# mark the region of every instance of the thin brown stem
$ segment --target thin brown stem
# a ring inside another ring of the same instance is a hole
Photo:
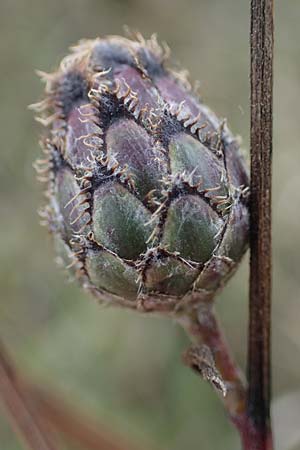
[[[50,435],[49,430],[42,421],[36,410],[30,404],[17,383],[17,378],[14,370],[10,363],[6,353],[0,343],[0,402],[3,406],[11,423],[13,428],[20,437],[26,446],[31,450],[53,450],[58,449],[54,442],[54,437]]]
[[[27,384],[26,388],[32,400],[40,414],[58,431],[75,443],[79,444],[82,448],[90,450],[137,450],[137,447],[130,445],[122,438],[115,433],[113,435],[100,424],[93,419],[75,411],[61,401],[57,395],[52,394],[34,386]]]
[[[116,433],[111,433],[93,419],[77,412],[72,408],[65,405],[58,394],[54,395],[49,393],[30,382],[18,371],[0,342],[0,403],[2,401],[15,429],[22,435],[24,441],[30,450],[57,450],[53,443],[54,432],[59,433],[86,450],[133,450],[138,448],[129,444]]]
[[[261,430],[256,427],[247,413],[247,386],[243,374],[234,360],[221,328],[217,319],[211,302],[200,302],[198,309],[192,309],[177,317],[177,321],[182,325],[195,346],[193,347],[184,354],[184,362],[197,372],[205,379],[209,381],[223,394],[221,398],[231,421],[239,433],[244,450],[272,450],[270,438],[262,442],[262,437]],[[207,357],[203,360],[200,349],[204,346],[211,350],[213,361],[212,364]],[[208,364],[211,365],[210,372],[206,373]]]
[[[212,352],[216,367],[226,385],[227,391],[226,395],[222,397],[223,403],[231,418],[234,419],[241,413],[245,412],[246,398],[246,388],[244,378],[240,370],[234,361],[222,331],[215,315],[212,305],[203,303],[197,310],[193,310],[188,314],[179,317],[178,321],[183,327],[193,342],[198,346],[206,345]],[[188,354],[186,354],[185,361],[188,365]]]
[[[273,0],[251,0],[251,32],[250,36],[251,54],[251,190],[250,211],[251,215],[250,238],[251,259],[250,264],[250,292],[248,374],[249,383],[247,405],[247,414],[258,434],[260,441],[257,448],[264,450],[272,448],[270,413],[270,399],[271,395],[270,382],[270,320],[271,298],[271,173],[272,151],[272,108],[273,74]]]

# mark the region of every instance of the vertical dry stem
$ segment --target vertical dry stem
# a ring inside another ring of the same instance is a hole
[[[251,0],[251,33],[250,37],[251,53],[251,192],[250,213],[251,217],[250,236],[251,259],[250,268],[250,306],[249,329],[248,374],[248,390],[245,389],[239,371],[232,358],[228,347],[211,308],[204,305],[179,320],[193,341],[200,345],[205,344],[210,348],[215,358],[216,365],[226,385],[231,387],[224,399],[224,405],[240,434],[244,450],[273,450],[270,414],[270,400],[271,396],[270,379],[270,321],[271,299],[271,173],[272,151],[272,106],[273,84],[273,0]]]
[[[262,435],[261,429],[257,428],[247,413],[247,387],[242,373],[233,358],[229,347],[215,315],[215,313],[211,304],[204,303],[196,310],[192,310],[181,316],[177,317],[177,321],[181,324],[193,342],[199,349],[204,345],[208,347],[212,353],[216,367],[227,390],[226,396],[221,396],[222,401],[231,421],[234,425],[239,433],[243,450],[272,450],[270,436],[269,434],[266,438]],[[202,376],[201,364],[195,364],[195,356],[196,348],[193,348],[185,353],[184,358],[185,363],[198,372]]]
[[[250,247],[251,251],[250,272],[250,291],[248,375],[249,383],[247,405],[247,414],[255,429],[259,432],[260,440],[258,444],[262,450],[272,448],[270,416],[270,313],[271,303],[271,173],[272,151],[272,114],[273,68],[273,0],[251,0],[251,32],[250,37],[251,53],[251,194],[250,211],[251,215],[250,230]]]

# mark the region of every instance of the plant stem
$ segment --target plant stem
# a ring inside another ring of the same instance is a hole
[[[223,333],[217,320],[214,312],[212,304],[202,303],[198,309],[193,309],[187,314],[180,316],[177,320],[183,327],[192,341],[199,347],[206,345],[212,352],[216,367],[220,373],[222,380],[226,383],[227,391],[226,395],[222,397],[224,405],[231,418],[234,420],[240,413],[244,413],[246,405],[246,388],[244,378],[240,370],[234,361]],[[184,355],[184,359],[187,365],[190,365],[188,356],[189,352]],[[197,367],[193,366],[191,367],[197,371]]]
[[[273,14],[273,0],[251,0],[251,31],[250,35],[251,57],[251,159],[250,242],[251,255],[250,260],[250,290],[248,374],[249,385],[247,403],[247,415],[257,433],[258,444],[260,449],[272,449],[270,414],[270,399],[271,395],[270,380],[270,320],[271,298],[271,173],[272,151],[272,105],[273,83],[273,41],[274,37]]]
[[[26,447],[32,450],[53,450],[58,449],[54,443],[54,437],[50,434],[49,430],[36,411],[28,402],[26,397],[18,385],[16,375],[14,370],[10,363],[6,353],[0,343],[0,402],[2,402],[8,417],[14,429],[20,436]]]
[[[271,173],[272,149],[273,59],[274,33],[273,0],[251,0],[251,32],[250,36],[251,56],[251,173],[250,228],[250,284],[248,364],[248,389],[245,389],[240,373],[234,362],[214,315],[211,304],[201,304],[199,310],[188,312],[178,319],[197,346],[207,345],[214,355],[216,366],[226,386],[231,386],[223,401],[230,417],[240,434],[244,450],[273,450],[270,414],[271,385],[270,378],[270,359],[271,267]],[[186,354],[185,361],[202,374],[201,364],[195,366],[195,356],[189,359]]]
[[[193,309],[181,315],[176,317],[177,320],[187,333],[190,338],[196,345],[199,348],[204,345],[211,349],[215,363],[222,380],[227,388],[227,393],[221,397],[225,408],[231,421],[239,433],[244,450],[272,450],[269,434],[266,438],[261,434],[261,430],[254,426],[252,421],[247,414],[247,387],[242,373],[232,357],[231,352],[215,315],[212,304],[203,302],[197,310]],[[202,376],[204,376],[200,365],[195,364],[195,360],[189,349],[184,355],[184,361],[188,365]]]
[[[133,450],[138,448],[131,445],[129,446],[128,442],[116,433],[109,433],[102,425],[98,423],[92,418],[82,414],[63,403],[57,394],[52,394],[31,384],[27,384],[28,393],[40,414],[58,431],[72,442],[85,449],[92,450]]]
[[[15,367],[0,341],[0,403],[2,401],[14,427],[21,435],[23,440],[30,450],[57,450],[53,443],[52,439],[58,437],[58,432],[62,434],[72,442],[87,450],[132,450],[137,447],[131,446],[115,433],[109,433],[101,424],[96,423],[94,419],[78,413],[72,408],[65,405],[58,394],[54,395],[47,392],[26,379]]]

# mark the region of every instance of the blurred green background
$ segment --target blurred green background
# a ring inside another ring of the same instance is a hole
[[[227,421],[221,405],[212,389],[181,364],[180,354],[189,344],[183,332],[173,324],[163,319],[146,317],[125,311],[102,309],[74,284],[68,284],[65,275],[54,264],[54,253],[46,229],[40,227],[36,211],[42,199],[41,186],[36,182],[32,162],[41,153],[37,143],[40,130],[26,106],[41,97],[43,88],[34,72],[36,68],[48,71],[54,69],[71,45],[82,38],[124,33],[122,25],[126,24],[148,36],[154,31],[171,46],[174,59],[190,70],[191,78],[200,80],[203,99],[221,116],[226,116],[234,133],[242,135],[245,149],[249,147],[249,110],[248,51],[249,1],[234,0],[0,0],[0,127],[1,133],[0,194],[1,201],[0,242],[1,291],[0,320],[1,336],[22,369],[40,383],[60,392],[75,405],[93,414],[111,429],[150,446],[166,450],[239,450],[238,437]],[[274,127],[274,257],[273,370],[274,398],[273,405],[277,450],[300,450],[300,328],[299,324],[300,176],[300,113],[300,0],[276,1],[276,41]],[[218,301],[218,309],[232,348],[241,366],[245,367],[247,310],[248,256]],[[21,449],[0,409],[0,449],[17,450]]]

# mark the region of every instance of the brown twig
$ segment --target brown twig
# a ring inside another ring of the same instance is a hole
[[[223,394],[222,399],[226,409],[234,422],[239,414],[245,411],[246,399],[246,388],[244,378],[240,370],[234,361],[220,326],[215,316],[212,304],[202,303],[197,310],[193,309],[187,314],[180,316],[178,320],[196,346],[200,349],[204,344],[211,350],[215,365],[226,388],[226,395],[224,395],[224,391],[214,384]],[[192,347],[192,355],[189,349],[184,355],[184,362],[198,372],[203,376],[202,370],[194,361],[194,353]]]
[[[246,404],[247,386],[243,374],[234,360],[221,328],[216,318],[212,303],[203,302],[197,310],[192,310],[177,319],[196,346],[188,350],[184,355],[184,362],[203,377],[203,366],[194,358],[197,357],[196,349],[206,346],[210,349],[217,372],[226,390],[220,389],[220,383],[216,384],[206,376],[204,378],[212,383],[222,394],[222,401],[231,421],[239,432],[244,450],[263,450],[258,447],[255,447],[257,439],[256,432],[247,416]]]
[[[185,354],[185,362],[218,387],[214,380],[221,376],[221,380],[229,389],[223,401],[232,421],[239,431],[244,450],[273,450],[270,416],[270,318],[271,296],[271,171],[272,149],[272,98],[273,74],[273,0],[251,0],[251,34],[250,38],[251,50],[251,198],[250,207],[251,211],[250,242],[251,251],[250,294],[249,346],[248,367],[248,389],[245,388],[240,372],[233,360],[223,335],[216,320],[211,305],[203,303],[197,311],[192,311],[178,319],[197,346],[207,345],[215,359],[216,370],[212,365],[207,376],[207,357],[204,363],[200,352],[193,349]]]
[[[215,315],[212,303],[205,303],[200,304],[199,309],[187,311],[183,314],[177,317],[177,321],[181,324],[195,345],[185,352],[184,357],[184,362],[208,381],[222,394],[222,401],[231,421],[239,432],[242,444],[244,450],[271,450],[271,447],[261,446],[261,430],[256,427],[247,413],[247,387],[242,373],[233,358],[229,347]],[[210,349],[211,357],[203,356],[202,347]]]
[[[49,430],[59,432],[71,441],[77,444],[86,450],[133,450],[138,448],[129,445],[115,433],[113,435],[103,428],[103,426],[87,416],[80,414],[64,404],[58,394],[54,395],[39,388],[35,385],[27,381],[16,369],[11,359],[0,343],[0,403],[2,401],[11,420],[14,426],[21,434],[25,442],[31,450],[57,450],[52,441],[55,435],[51,434]]]
[[[59,399],[57,394],[52,394],[34,386],[27,385],[28,392],[37,409],[42,416],[46,420],[58,431],[75,443],[79,444],[82,448],[90,450],[138,450],[131,445],[115,433],[113,437],[103,426],[90,417],[78,413],[65,404]]]
[[[54,442],[54,437],[50,434],[48,429],[42,421],[36,410],[30,405],[26,397],[18,385],[16,374],[10,362],[6,353],[0,343],[0,402],[2,402],[8,417],[15,431],[18,433],[25,444],[30,450],[58,450]]]
[[[251,215],[250,238],[251,257],[250,262],[250,308],[248,370],[249,383],[247,405],[247,413],[254,426],[259,432],[260,440],[256,447],[263,450],[272,448],[270,416],[270,319],[271,297],[271,173],[272,151],[272,104],[273,82],[273,0],[251,0],[251,32],[250,37],[251,55],[251,192],[250,211]]]

